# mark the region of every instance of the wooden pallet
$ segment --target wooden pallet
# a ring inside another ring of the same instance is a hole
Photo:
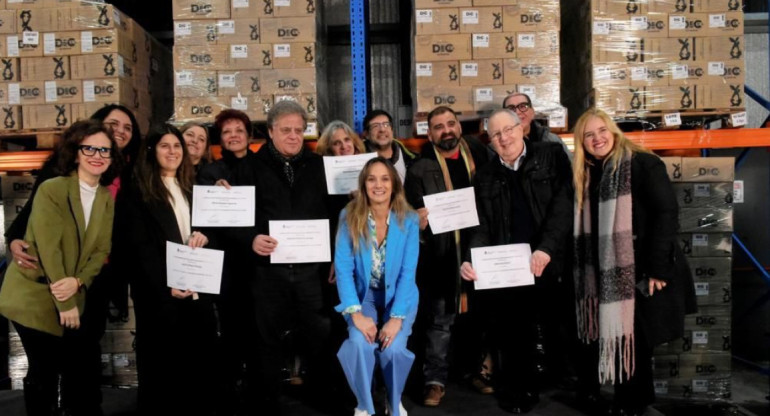
[[[29,140],[34,139],[35,143],[34,149],[52,149],[61,139],[65,129],[61,128],[56,129],[31,129],[9,130],[0,130],[0,142],[15,141],[20,141],[19,145],[25,145]]]

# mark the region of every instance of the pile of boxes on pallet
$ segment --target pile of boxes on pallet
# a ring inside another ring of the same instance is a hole
[[[698,308],[697,314],[687,316],[685,320],[685,334],[683,338],[657,347],[655,351],[655,389],[659,396],[675,398],[716,399],[729,399],[731,394],[731,287],[732,251],[734,158],[676,158],[663,158],[668,166],[680,209],[679,217],[680,227],[679,244],[687,258],[693,277]]]
[[[521,0],[514,2],[507,0],[415,0],[413,79],[415,87],[413,100],[418,113],[428,112],[439,105],[446,105],[458,112],[488,112],[501,106],[504,98],[509,94],[516,91],[528,94],[535,103],[535,108],[541,111],[551,110],[562,115],[554,127],[564,127],[564,111],[560,104],[560,58],[559,53],[560,3],[555,0]]]
[[[316,119],[323,111],[324,92],[319,90],[325,83],[324,63],[318,61],[322,56],[322,34],[320,2],[316,0],[173,0],[174,31],[175,121],[211,121],[221,109],[234,108],[246,112],[253,121],[264,121],[273,102],[288,99],[297,101],[304,107],[310,118]]]
[[[112,6],[101,2],[73,0],[0,0],[0,106],[2,106],[0,130],[36,129],[66,127],[79,118],[86,118],[103,105],[111,103],[123,104],[135,112],[144,132],[152,119],[164,113],[162,102],[168,102],[170,73],[163,70],[170,67],[170,52],[127,16]]]
[[[593,91],[592,96],[596,106],[610,112],[717,110],[741,109],[746,106],[743,90],[745,67],[744,17],[740,0],[591,0],[590,68]]]

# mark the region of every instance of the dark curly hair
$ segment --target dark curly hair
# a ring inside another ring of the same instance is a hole
[[[67,175],[78,168],[77,164],[79,148],[80,144],[88,137],[100,133],[104,134],[109,138],[111,149],[111,162],[109,167],[101,176],[99,180],[101,185],[106,186],[112,183],[115,178],[119,175],[124,163],[124,160],[121,152],[117,151],[117,146],[111,130],[103,125],[100,121],[91,119],[78,121],[71,125],[68,129],[64,131],[58,157],[58,168],[62,175]]]
[[[180,142],[183,154],[181,163],[176,172],[176,177],[183,194],[191,202],[194,177],[194,169],[189,158],[188,150],[181,132],[175,127],[169,124],[163,124],[152,128],[146,137],[145,144],[140,151],[139,159],[135,167],[135,177],[144,201],[150,203],[152,202],[170,206],[170,193],[162,181],[161,168],[157,158],[157,145],[165,135],[171,134]]]
[[[133,164],[136,160],[138,156],[142,137],[139,125],[136,118],[131,110],[122,105],[115,104],[111,104],[101,108],[92,114],[90,118],[98,121],[103,122],[112,111],[118,110],[126,114],[130,120],[132,125],[132,138],[122,151],[123,156],[129,163]]]

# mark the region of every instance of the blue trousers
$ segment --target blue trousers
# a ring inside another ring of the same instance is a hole
[[[393,416],[399,416],[399,405],[406,380],[415,357],[406,347],[407,340],[410,334],[416,313],[416,307],[403,321],[401,329],[387,349],[382,350],[378,342],[369,344],[363,334],[353,325],[352,320],[349,316],[345,316],[348,326],[349,337],[341,346],[337,355],[349,384],[358,401],[357,408],[375,414],[372,396],[372,381],[375,363],[379,362],[384,377]],[[381,322],[390,319],[390,310],[384,304],[384,290],[376,290],[369,288],[362,304],[362,314],[373,319],[375,323],[381,328]]]

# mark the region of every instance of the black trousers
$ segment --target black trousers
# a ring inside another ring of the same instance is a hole
[[[256,266],[256,276],[251,287],[254,300],[254,314],[259,336],[259,355],[262,373],[261,390],[248,395],[262,401],[259,407],[269,407],[277,411],[284,360],[283,350],[293,350],[302,354],[308,360],[308,382],[313,385],[315,380],[319,380],[318,386],[323,385],[323,374],[328,373],[328,367],[333,357],[322,358],[329,334],[329,319],[323,313],[323,299],[321,283],[321,270],[329,270],[318,264]]]

